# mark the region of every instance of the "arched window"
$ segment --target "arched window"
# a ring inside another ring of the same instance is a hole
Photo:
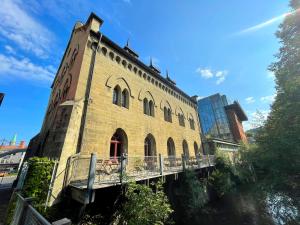
[[[167,121],[168,121],[168,112],[166,107],[164,107],[164,120]]]
[[[129,92],[126,90],[128,89],[124,89],[122,93],[122,107],[129,108]]]
[[[195,156],[197,156],[200,152],[198,148],[198,146],[196,142],[194,142],[194,148]]]
[[[179,113],[178,115],[179,125],[185,127],[184,115]]]
[[[146,98],[144,98],[143,103],[143,107],[144,113],[145,115],[149,115],[149,110],[148,99]]]
[[[168,157],[171,158],[169,157],[174,157],[175,159],[176,154],[175,149],[175,145],[173,140],[170,136],[167,141],[167,145]]]
[[[172,122],[172,119],[171,110],[172,109],[168,108],[167,113],[168,118],[168,122]]]
[[[156,143],[154,138],[152,134],[148,134],[146,138],[145,137],[144,146],[144,152],[145,156],[156,156]]]
[[[121,103],[120,98],[120,94],[121,90],[119,86],[117,85],[113,90],[113,104],[120,105],[120,101]]]
[[[127,144],[128,142],[126,133],[121,129],[120,128],[116,130],[116,131],[113,135],[110,142],[110,158],[114,160],[118,160],[122,153],[126,153],[127,151]]]
[[[154,105],[152,100],[150,100],[149,103],[149,115],[153,117],[154,117]]]
[[[189,158],[189,152],[188,145],[186,141],[187,140],[183,140],[182,146],[183,148],[183,153],[186,158]]]
[[[195,130],[195,123],[193,118],[189,118],[190,128],[193,130]]]

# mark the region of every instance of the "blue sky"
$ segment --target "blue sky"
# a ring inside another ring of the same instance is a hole
[[[230,99],[239,101],[247,113],[250,121],[244,125],[246,129],[251,128],[251,122],[256,116],[256,110],[260,110],[263,114],[267,114],[275,93],[273,76],[267,69],[268,65],[275,60],[274,55],[278,50],[279,44],[274,34],[285,15],[289,11],[288,1],[260,0],[245,1],[235,0],[224,1],[218,0],[191,0],[187,1],[173,0],[112,0],[85,1],[75,0],[71,1],[59,0],[1,0],[0,7],[0,92],[7,94],[0,108],[0,138],[11,139],[14,134],[18,133],[18,140],[23,139],[29,141],[31,137],[38,133],[42,124],[50,92],[50,86],[61,59],[75,21],[85,21],[92,10],[105,21],[100,30],[118,44],[123,46],[129,37],[131,46],[140,56],[141,60],[148,64],[150,56],[163,73],[168,70],[172,79],[176,80],[178,86],[190,95],[206,96],[219,92],[227,95]]]

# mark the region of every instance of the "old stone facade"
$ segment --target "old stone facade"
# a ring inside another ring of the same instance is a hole
[[[76,153],[85,154],[96,153],[97,158],[119,157],[121,153],[125,153],[129,156],[148,156],[161,154],[166,157],[180,157],[184,153],[192,157],[201,152],[200,129],[196,101],[180,90],[168,76],[166,78],[161,75],[159,70],[152,65],[147,66],[138,59],[138,55],[127,45],[122,48],[103,35],[99,29],[103,21],[92,13],[85,24],[77,23],[74,28],[63,58],[52,86],[52,91],[41,132],[38,136],[39,141],[34,140],[35,146],[30,146],[36,155],[45,156],[59,160],[58,175],[54,185],[53,195],[57,197],[63,185],[63,180],[67,159]]]

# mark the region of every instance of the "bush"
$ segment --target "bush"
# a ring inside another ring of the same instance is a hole
[[[23,188],[22,193],[24,197],[33,197],[34,203],[36,208],[41,212],[45,209],[44,208],[51,179],[52,173],[54,166],[54,162],[46,158],[42,158],[35,157],[31,158],[30,158],[28,162],[29,164],[28,172],[27,173]]]
[[[126,199],[121,211],[120,220],[120,224],[134,225],[138,225],[143,224],[143,225],[164,224],[168,220],[170,215],[173,211],[165,194],[163,190],[162,182],[155,183],[157,184],[152,184],[152,188],[145,185],[137,184],[134,182],[129,182],[125,194]]]
[[[208,195],[206,189],[206,185],[204,182],[200,182],[194,171],[188,170],[186,170],[183,174],[182,180],[180,181],[178,190],[176,191],[177,199],[178,197],[179,208],[178,210],[182,212],[183,218],[181,219],[185,220],[192,221],[194,217],[198,214],[201,209],[208,201]]]
[[[232,182],[232,177],[230,173],[228,172],[224,172],[217,169],[215,170],[214,170],[208,180],[208,181],[210,185],[216,192],[218,196],[219,197],[221,198],[224,194],[228,193],[234,186],[235,185],[233,181]]]

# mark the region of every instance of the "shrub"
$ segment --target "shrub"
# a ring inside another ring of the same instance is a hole
[[[165,194],[163,190],[162,182],[155,183],[157,184],[152,184],[152,188],[145,185],[137,184],[134,182],[129,182],[125,194],[126,199],[121,212],[120,224],[137,225],[143,224],[146,225],[161,224],[165,223],[169,218],[170,215],[173,211]]]
[[[44,205],[46,201],[47,195],[54,166],[54,162],[46,158],[42,158],[34,157],[28,160],[29,166],[23,188],[22,193],[24,197],[33,197],[34,202],[36,207],[39,211],[43,211]]]
[[[206,183],[202,182],[200,182],[194,171],[188,170],[186,170],[183,175],[182,180],[180,181],[178,189],[176,190],[176,194],[178,199],[179,207],[176,211],[182,211],[179,213],[183,215],[183,217],[181,222],[187,222],[187,221],[191,222],[199,212],[204,205],[208,202],[208,196],[206,188]]]

